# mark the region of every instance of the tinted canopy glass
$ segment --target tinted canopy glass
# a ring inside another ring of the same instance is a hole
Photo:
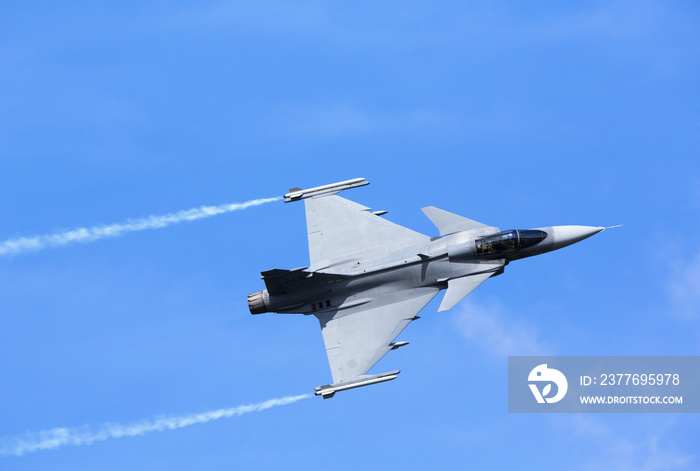
[[[546,232],[539,230],[512,230],[502,232],[479,239],[475,240],[476,250],[477,254],[496,254],[513,251],[533,246],[545,239],[548,236]]]
[[[521,249],[530,247],[535,245],[543,240],[547,237],[547,233],[545,231],[537,230],[517,230],[519,237],[519,248]]]

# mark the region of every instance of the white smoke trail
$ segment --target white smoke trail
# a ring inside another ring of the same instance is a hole
[[[300,400],[312,397],[312,394],[300,395],[274,399],[259,403],[181,416],[165,417],[158,417],[129,425],[105,424],[96,431],[91,431],[89,427],[71,428],[56,428],[36,433],[27,433],[23,438],[13,437],[4,437],[0,451],[0,456],[20,456],[42,450],[54,449],[68,445],[80,446],[115,438],[139,436],[151,432],[157,432],[181,428],[196,424],[206,423],[217,419],[234,417],[249,413],[262,411],[273,407],[291,404]]]
[[[206,218],[224,213],[241,210],[279,200],[282,198],[269,198],[257,199],[242,203],[227,204],[216,206],[203,206],[174,213],[131,220],[122,223],[103,226],[95,226],[88,228],[80,228],[69,231],[33,237],[21,237],[0,242],[0,256],[17,255],[27,252],[62,246],[77,242],[86,243],[109,237],[117,237],[130,232],[161,228],[184,221],[191,221]]]

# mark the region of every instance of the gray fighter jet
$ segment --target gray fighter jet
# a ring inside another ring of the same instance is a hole
[[[409,342],[393,342],[402,331],[441,290],[447,290],[437,311],[449,310],[487,279],[502,274],[508,262],[555,250],[573,244],[604,230],[604,227],[576,226],[558,226],[533,229],[503,231],[434,207],[422,208],[423,212],[437,226],[440,235],[432,238],[392,223],[381,217],[387,211],[376,211],[336,195],[341,191],[370,184],[364,177],[305,190],[294,188],[284,196],[286,202],[304,200],[307,224],[310,266],[291,270],[277,269],[261,272],[267,289],[247,296],[251,314],[270,312],[312,314],[319,319],[334,384],[316,387],[316,394],[330,399],[336,392],[395,379],[399,371],[373,375],[366,374],[385,354]]]

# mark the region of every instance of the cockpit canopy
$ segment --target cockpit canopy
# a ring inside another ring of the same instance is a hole
[[[505,231],[475,240],[476,251],[478,255],[497,254],[505,252],[509,252],[534,246],[546,238],[548,234],[544,231],[538,230],[512,230]]]

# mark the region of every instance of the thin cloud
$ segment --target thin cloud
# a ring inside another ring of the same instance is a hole
[[[157,18],[155,22],[163,27],[181,30],[199,30],[209,32],[224,29],[230,32],[239,33],[262,33],[270,35],[302,35],[307,36],[311,34],[328,33],[337,28],[334,24],[325,5],[309,3],[304,4],[274,1],[238,2],[227,2],[210,5],[199,5],[182,9],[170,16]],[[147,25],[152,25],[154,20],[149,18],[150,23]]]
[[[19,456],[43,450],[54,449],[69,445],[78,446],[89,445],[96,442],[119,438],[140,436],[152,432],[159,432],[182,428],[197,424],[201,424],[220,419],[238,416],[253,412],[259,412],[274,407],[291,404],[303,399],[310,398],[312,394],[305,394],[274,399],[259,403],[180,416],[160,417],[128,425],[112,424],[102,425],[97,431],[92,431],[90,427],[70,428],[56,428],[36,433],[29,433],[24,437],[5,437],[0,448],[0,456]]]
[[[458,118],[430,110],[416,110],[394,114],[380,113],[346,104],[337,104],[312,107],[289,107],[281,109],[278,115],[282,117],[277,126],[283,134],[288,135],[315,136],[325,138],[333,138],[373,134],[373,133],[410,130],[417,131],[422,129],[447,131],[459,128]]]
[[[458,330],[471,341],[480,345],[492,355],[501,357],[511,355],[537,355],[552,354],[551,350],[541,343],[536,328],[524,325],[520,321],[508,317],[501,306],[495,303],[479,304],[471,300],[466,300],[455,320]]]
[[[182,222],[202,219],[229,212],[242,210],[267,203],[281,200],[280,197],[251,200],[243,203],[226,204],[217,206],[203,206],[170,214],[147,217],[110,225],[78,228],[68,231],[32,237],[21,237],[0,242],[0,256],[8,256],[15,255],[68,245],[74,243],[89,243],[105,238],[118,237],[131,232],[162,228]]]
[[[625,421],[624,426],[626,430],[621,431],[609,423],[589,414],[576,414],[569,417],[563,417],[557,421],[562,427],[573,433],[569,439],[588,450],[595,449],[599,450],[587,459],[582,460],[580,464],[572,469],[582,470],[613,469],[623,471],[666,471],[692,469],[697,457],[678,449],[667,437],[666,429],[669,425],[655,422],[654,431],[645,433],[648,427],[640,424],[632,427],[635,432],[630,431],[630,421]],[[641,427],[642,436],[638,434]]]
[[[671,273],[668,285],[668,289],[671,303],[675,311],[683,317],[690,319],[696,319],[700,317],[700,251],[693,256],[686,259],[680,259],[671,265]]]

